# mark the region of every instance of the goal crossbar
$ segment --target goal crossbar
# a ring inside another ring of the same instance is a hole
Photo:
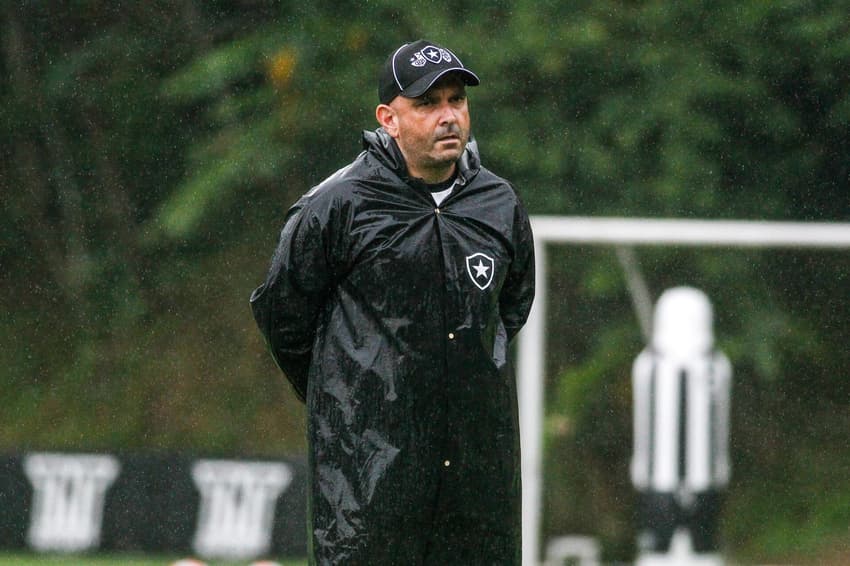
[[[550,243],[570,244],[695,246],[745,248],[801,248],[850,249],[850,223],[751,221],[584,217],[532,216],[531,222],[535,240],[536,268],[536,298],[527,322],[518,338],[517,369],[522,456],[522,506],[523,566],[535,566],[538,562],[540,535],[542,480],[542,440],[544,409],[544,379],[546,288],[546,245]]]
[[[532,223],[535,238],[547,242],[564,243],[695,246],[772,247],[803,248],[850,248],[850,223],[777,222],[759,221],[659,219],[533,216]]]

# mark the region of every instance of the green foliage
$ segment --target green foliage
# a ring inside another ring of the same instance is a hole
[[[850,38],[844,2],[429,2],[400,8],[390,1],[285,3],[236,1],[121,4],[88,0],[57,7],[14,2],[0,12],[0,128],[0,183],[5,201],[0,213],[0,303],[7,314],[0,323],[0,381],[3,385],[0,448],[175,449],[209,452],[272,453],[303,449],[303,408],[292,398],[253,326],[246,299],[265,272],[285,210],[300,194],[355,157],[360,130],[375,128],[376,74],[386,55],[402,41],[425,37],[450,45],[482,77],[482,86],[469,90],[473,128],[487,166],[514,182],[532,214],[550,214],[850,221]],[[691,284],[706,290],[716,306],[718,339],[735,366],[734,479],[723,522],[731,552],[748,560],[807,560],[833,539],[846,545],[848,437],[845,415],[850,401],[847,288],[850,260],[846,254],[678,249],[636,250],[653,296],[672,285]],[[617,258],[611,250],[572,246],[551,251],[549,287],[560,300],[551,305],[547,424],[546,536],[581,531],[602,536],[607,560],[628,560],[634,550],[627,465],[630,449],[630,363],[643,344]]]

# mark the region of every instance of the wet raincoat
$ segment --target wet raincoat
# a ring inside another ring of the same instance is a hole
[[[310,486],[308,502],[310,564],[378,565],[457,564],[518,564],[520,559],[520,477],[516,384],[506,364],[508,343],[526,321],[534,293],[533,240],[527,215],[511,185],[481,166],[474,141],[458,161],[458,177],[452,193],[438,208],[422,181],[409,178],[398,145],[381,129],[363,134],[364,151],[350,164],[304,195],[288,212],[268,278],[250,297],[254,315],[275,359],[307,406]]]

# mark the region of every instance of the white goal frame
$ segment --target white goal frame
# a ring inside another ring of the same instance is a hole
[[[546,275],[547,271],[546,244],[596,244],[614,246],[652,245],[750,248],[801,248],[850,249],[850,223],[837,223],[701,220],[532,216],[531,222],[535,240],[536,268],[536,298],[527,322],[518,339],[517,372],[522,460],[522,566],[535,566],[539,563],[542,480],[542,444],[544,409],[543,393],[546,344],[545,320],[547,299]]]

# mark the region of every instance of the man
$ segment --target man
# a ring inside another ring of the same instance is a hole
[[[381,72],[376,117],[381,127],[363,135],[364,151],[351,163],[305,194],[288,212],[267,280],[251,297],[252,310],[276,361],[307,406],[309,454],[308,523],[311,564],[515,564],[520,558],[520,485],[516,385],[506,365],[508,343],[525,322],[534,293],[533,242],[527,215],[511,185],[481,166],[476,146],[469,138],[470,124],[465,88],[480,81],[450,50],[423,40],[401,46],[389,56]]]

